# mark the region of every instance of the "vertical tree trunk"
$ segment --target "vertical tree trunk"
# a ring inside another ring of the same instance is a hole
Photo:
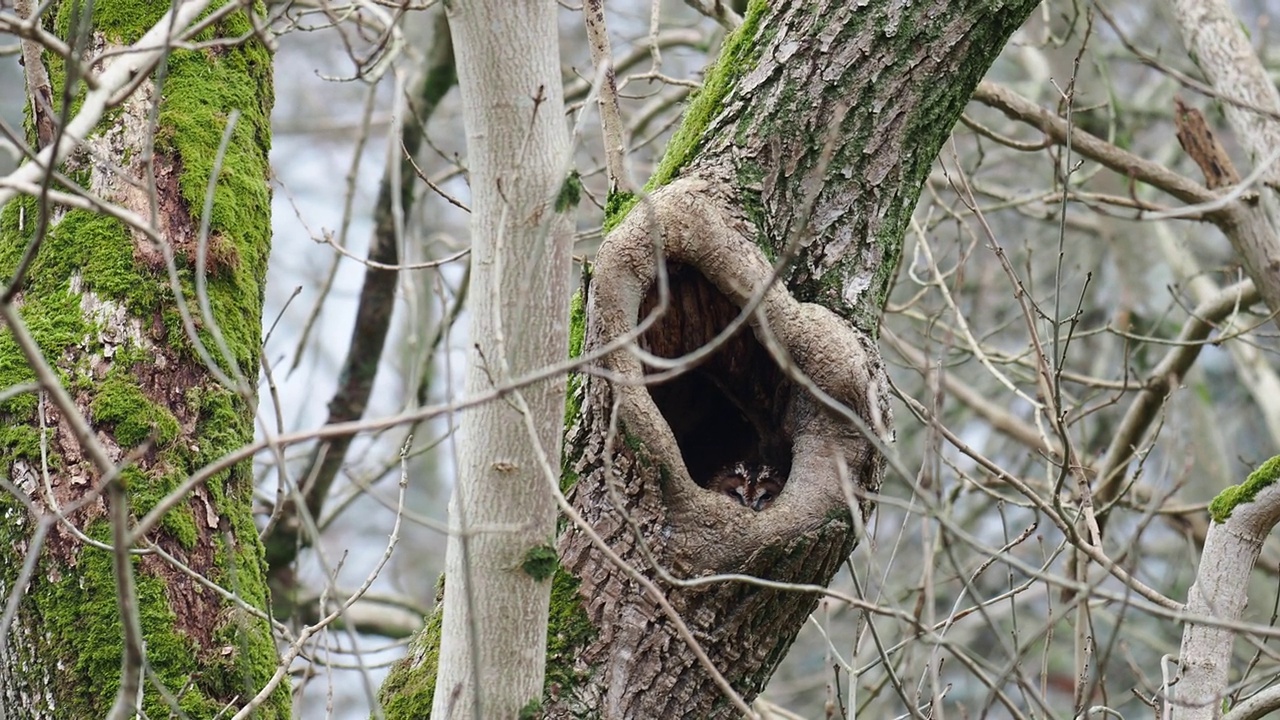
[[[911,3],[755,0],[689,109],[644,197],[610,197],[609,237],[600,249],[586,300],[576,301],[572,343],[598,371],[572,380],[562,480],[575,509],[558,541],[561,566],[553,577],[542,717],[729,717],[742,712],[772,674],[854,541],[885,471],[880,448],[893,437],[886,385],[874,339],[881,308],[897,266],[903,234],[929,167],[980,78],[1037,2],[1026,0]],[[412,717],[436,689],[431,680],[442,624],[438,613],[382,690],[389,717]],[[739,461],[787,478],[781,492],[758,513],[707,487]],[[662,313],[638,343],[648,356],[616,348],[655,307]],[[741,575],[809,585],[809,590],[783,590],[742,582]],[[445,594],[453,592],[463,566],[451,555]],[[708,357],[683,357],[714,340],[720,348]],[[726,341],[716,334],[737,320],[742,322]],[[705,582],[707,575],[737,573],[738,579]],[[774,263],[781,267],[781,282],[770,282]],[[460,58],[466,44],[454,25]]]
[[[225,15],[196,39],[251,38],[240,43],[171,52],[160,71],[142,70],[137,88],[58,168],[77,186],[146,220],[139,228],[98,213],[22,196],[0,212],[0,264],[9,321],[0,334],[0,389],[37,380],[33,360],[49,365],[42,390],[10,396],[0,403],[0,475],[9,480],[0,496],[0,593],[17,611],[0,631],[0,705],[9,718],[106,718],[122,682],[122,653],[141,651],[148,671],[139,696],[122,698],[121,711],[166,718],[179,709],[190,717],[211,717],[258,694],[276,669],[278,657],[270,628],[262,551],[251,514],[252,476],[249,461],[224,470],[183,496],[133,543],[129,567],[113,566],[112,544],[123,534],[119,519],[135,526],[197,469],[252,441],[263,285],[270,240],[268,169],[271,58],[242,11]],[[135,55],[119,52],[163,18],[171,5],[100,0],[95,4],[56,2],[45,24],[70,43],[98,76]],[[55,114],[72,117],[90,105],[83,82],[58,57],[46,52]],[[201,216],[220,143],[234,113],[238,112],[213,193],[206,240],[201,241]],[[258,718],[288,718],[289,694],[283,685],[257,708]],[[204,349],[188,338],[170,282],[174,272]],[[208,314],[201,312],[194,270],[205,269]],[[234,594],[234,601],[193,578],[193,574]],[[55,180],[50,189],[75,194],[75,188]],[[140,678],[141,667],[134,663],[123,677]],[[142,646],[126,628],[137,621]]]
[[[471,191],[472,268],[470,298],[471,325],[466,387],[469,395],[485,392],[564,359],[568,345],[565,306],[568,295],[572,230],[567,176],[571,163],[560,80],[555,0],[453,2],[447,7],[455,46],[458,84],[463,97]],[[509,718],[541,696],[555,524],[555,503],[544,467],[559,457],[565,381],[560,377],[522,386],[503,399],[470,409],[462,414],[459,477],[450,506],[452,532],[447,550],[443,622],[433,712],[438,718]]]
[[[723,691],[725,681],[748,702],[762,689],[821,596],[811,590],[781,590],[736,580],[681,585],[663,574],[696,581],[712,574],[737,574],[816,587],[827,585],[855,542],[885,471],[880,449],[893,438],[888,392],[874,339],[883,301],[897,267],[903,233],[929,168],[976,84],[1035,2],[936,2],[923,3],[756,2],[688,111],[645,200],[637,202],[600,248],[586,311],[585,352],[604,351],[662,303],[662,284],[669,285],[671,307],[638,342],[661,358],[681,358],[683,374],[624,350],[607,352],[584,384],[566,452],[573,502],[593,531],[570,525],[559,541],[564,574],[556,579],[550,636],[558,640],[548,673],[548,717],[728,717],[738,713]],[[788,479],[774,501],[757,513],[713,487],[718,471],[741,461],[771,467]],[[687,355],[709,344],[746,307],[745,324],[706,359]],[[663,257],[654,258],[654,236],[661,236]],[[690,634],[706,654],[702,659],[686,639]],[[650,586],[616,560],[637,567]],[[670,601],[661,607],[654,586]],[[776,265],[781,281],[769,284]]]

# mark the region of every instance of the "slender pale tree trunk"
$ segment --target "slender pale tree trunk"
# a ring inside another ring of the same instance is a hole
[[[479,394],[564,359],[568,349],[566,312],[570,273],[571,207],[557,202],[570,168],[558,55],[557,4],[554,0],[486,0],[449,3],[459,85],[463,98],[471,188],[472,246],[471,324],[466,387],[469,394]],[[443,621],[433,716],[444,718],[511,718],[542,694],[555,506],[544,464],[558,460],[564,403],[564,377],[524,385],[505,398],[462,413],[459,477],[450,506],[452,533],[448,547]]]

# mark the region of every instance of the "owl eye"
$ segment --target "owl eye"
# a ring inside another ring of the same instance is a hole
[[[727,494],[741,504],[745,506],[752,506],[745,493],[745,489],[741,486],[733,486],[727,492]]]
[[[773,502],[774,495],[771,491],[764,491],[759,495],[751,506],[754,510],[759,511],[767,507]]]

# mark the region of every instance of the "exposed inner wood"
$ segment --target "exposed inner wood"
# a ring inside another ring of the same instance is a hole
[[[670,426],[693,481],[705,488],[714,471],[737,462],[762,463],[776,469],[783,479],[790,469],[791,439],[782,425],[791,384],[746,323],[708,356],[690,364],[690,370],[648,387],[655,404]],[[662,358],[680,358],[709,344],[741,311],[699,272],[689,266],[672,263],[669,267],[670,307],[640,339],[640,347]],[[640,310],[640,319],[647,317],[660,303],[656,283],[647,293]],[[663,371],[646,366],[646,376]]]

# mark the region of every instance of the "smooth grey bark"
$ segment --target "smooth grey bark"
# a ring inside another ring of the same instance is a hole
[[[570,279],[571,216],[556,200],[568,177],[570,153],[560,78],[555,0],[477,0],[447,3],[466,127],[471,194],[471,320],[466,389],[470,396],[489,390],[563,359],[568,349],[568,321],[564,314]],[[462,412],[458,479],[452,496],[438,667],[432,713],[439,718],[511,718],[542,693],[550,583],[528,560],[550,552],[556,517],[552,483],[546,476],[543,462],[560,454],[565,380],[560,377],[515,387],[507,397]]]

